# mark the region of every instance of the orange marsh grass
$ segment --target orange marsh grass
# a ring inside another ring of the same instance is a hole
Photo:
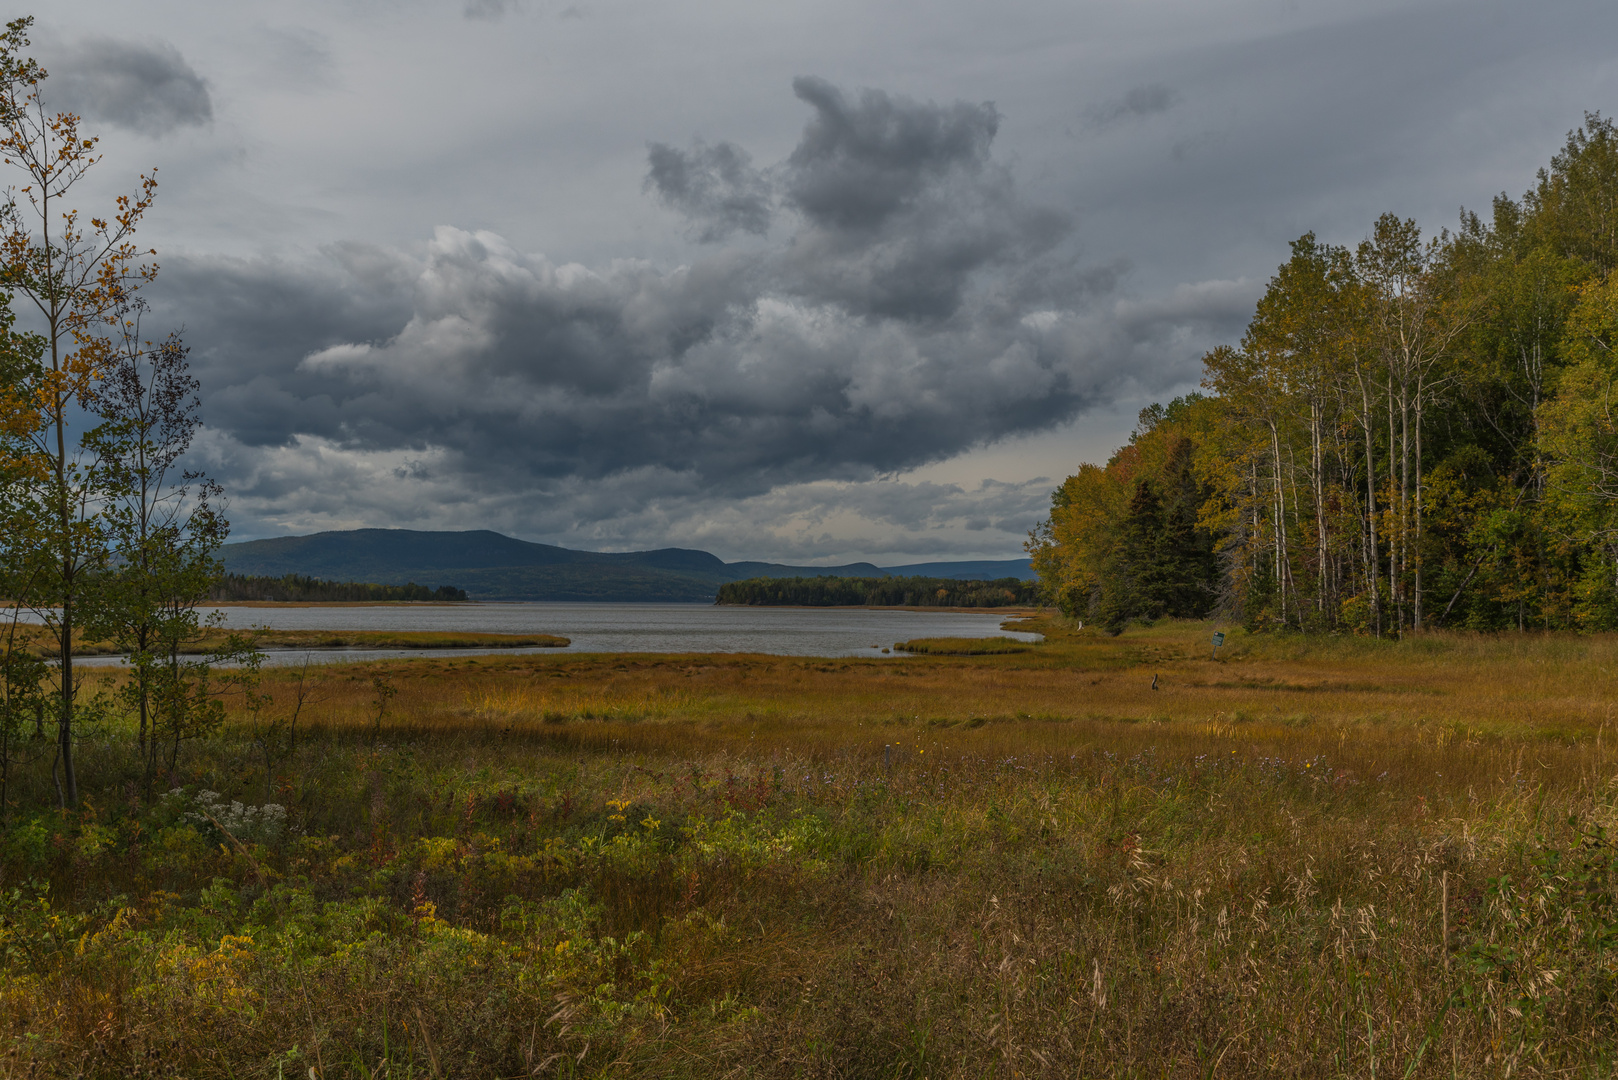
[[[390,711],[395,724],[439,729],[500,719],[518,724],[547,717],[721,723],[760,721],[832,726],[997,720],[1100,720],[1283,725],[1301,738],[1374,739],[1373,728],[1399,729],[1398,742],[1485,736],[1545,741],[1594,739],[1611,719],[1618,692],[1618,638],[1506,640],[1459,636],[1394,643],[1273,640],[1235,635],[1215,662],[1200,647],[1200,624],[1175,624],[1111,640],[1044,623],[1053,640],[1034,651],[1005,656],[825,660],[741,655],[669,656],[552,655],[415,661],[396,665],[343,665],[325,672],[317,715],[336,729],[362,722],[374,675],[383,671],[401,690]],[[297,674],[271,668],[264,685],[278,699],[290,693]]]
[[[0,985],[0,1020],[20,1051],[0,1064],[5,1075],[124,1075],[153,1061],[189,1075],[387,1075],[1135,1076],[1604,1075],[1614,1057],[1614,965],[1595,941],[1614,920],[1583,881],[1606,871],[1600,830],[1615,827],[1609,639],[1425,639],[1397,644],[1232,637],[1216,663],[1206,659],[1207,626],[1171,623],[1109,640],[1046,623],[1047,645],[1017,656],[879,660],[558,655],[416,661],[266,672],[267,715],[285,715],[302,688],[301,746],[275,762],[275,788],[303,835],[237,849],[159,808],[114,829],[124,752],[115,738],[86,745],[85,774],[114,778],[79,816],[46,819],[61,841],[8,841],[4,883],[50,879],[53,909],[90,920],[65,938],[13,903],[7,933],[30,928],[40,960],[12,960]],[[178,781],[244,798],[265,780],[241,710],[226,736],[188,748]],[[396,687],[371,746],[377,677]]]

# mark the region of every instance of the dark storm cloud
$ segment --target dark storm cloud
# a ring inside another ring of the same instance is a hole
[[[60,50],[49,63],[51,103],[89,118],[152,136],[163,135],[179,127],[204,125],[213,119],[213,109],[207,83],[172,45],[159,42],[144,43],[92,37]]]
[[[725,141],[710,147],[698,141],[687,152],[656,142],[649,147],[646,189],[655,191],[662,203],[690,218],[696,228],[694,238],[703,243],[722,241],[738,231],[762,236],[768,231],[774,211],[771,186],[767,177],[753,167],[748,153]]]
[[[183,325],[198,374],[215,392],[209,403],[211,421],[227,419],[232,435],[249,444],[279,443],[302,427],[332,428],[340,422],[334,415],[337,403],[297,377],[298,358],[341,343],[390,338],[409,319],[415,270],[399,255],[364,245],[342,244],[327,248],[321,261],[294,265],[273,260],[175,256],[166,258],[159,283],[149,291],[158,317]]]
[[[1029,204],[989,151],[999,118],[990,105],[920,103],[871,91],[851,97],[819,80],[799,79],[794,88],[815,111],[791,155],[764,171],[731,145],[651,148],[649,189],[709,229],[763,231],[775,190],[798,227],[769,247],[719,248],[672,272],[629,259],[595,269],[518,251],[496,234],[441,227],[419,256],[353,246],[330,249],[321,267],[217,259],[171,260],[162,287],[188,317],[214,429],[237,445],[265,448],[257,459],[220,457],[239,472],[234,490],[269,505],[304,492],[318,460],[345,480],[328,491],[410,492],[433,513],[477,499],[479,520],[498,520],[515,493],[524,493],[529,523],[564,504],[572,522],[609,520],[648,500],[756,499],[782,486],[877,478],[1062,421],[1126,388],[1157,391],[1187,378],[1201,337],[1230,333],[1252,301],[1246,283],[1207,284],[1146,305],[1107,299],[1118,269],[1082,269],[1066,243],[1071,225],[1063,215]],[[983,492],[951,519],[1024,528],[1029,492]],[[916,488],[905,503],[872,510],[871,520],[924,521],[929,488]],[[408,524],[412,510],[399,504],[389,519]]]
[[[646,187],[694,223],[694,239],[712,243],[738,232],[766,234],[778,204],[797,211],[802,227],[776,266],[784,292],[837,305],[850,313],[902,319],[950,318],[960,306],[969,280],[987,268],[1032,263],[1064,240],[1072,227],[1065,215],[1021,200],[1009,171],[991,161],[989,150],[1000,120],[992,104],[939,106],[867,89],[852,97],[821,79],[803,77],[792,83],[797,97],[815,110],[789,158],[767,169],[756,169],[746,153],[728,142],[681,151],[659,143],[649,147]],[[1063,277],[1050,266],[1040,266],[1048,282]]]
[[[836,278],[852,279],[842,293],[870,294],[873,276],[895,282],[926,266],[944,266],[947,276],[958,262],[972,268],[992,260],[1018,229],[1004,214],[1019,209],[1009,174],[990,165],[989,150],[1000,121],[993,104],[937,106],[867,89],[852,98],[823,79],[802,76],[793,81],[795,95],[815,110],[789,159],[768,170],[756,170],[748,153],[725,141],[711,147],[698,141],[686,152],[660,143],[649,147],[646,187],[695,224],[699,241],[712,243],[739,231],[760,235],[767,233],[778,201],[801,213],[806,229],[798,240],[812,248],[804,262],[820,264]],[[839,257],[847,253],[888,263],[878,274],[862,273]],[[926,237],[932,242],[903,252],[883,242]],[[1032,226],[1049,237],[1052,214]],[[1057,223],[1054,236],[1060,240],[1066,223]],[[921,294],[937,291],[923,284]]]
[[[793,81],[795,95],[816,111],[787,163],[792,173],[786,185],[789,200],[818,228],[841,231],[866,231],[878,228],[897,213],[912,207],[933,186],[957,172],[976,173],[988,164],[990,147],[1000,120],[993,105],[959,102],[943,107],[921,104],[875,90],[863,90],[852,103],[841,90],[822,79],[801,76]]]

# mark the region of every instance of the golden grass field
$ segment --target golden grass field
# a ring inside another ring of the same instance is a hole
[[[836,659],[566,654],[433,658],[265,671],[269,705],[184,748],[165,797],[143,800],[131,737],[114,717],[82,744],[85,807],[49,812],[49,757],[13,767],[1,882],[0,1075],[1009,1077],[1018,1076],[1610,1076],[1618,1055],[1618,863],[1608,838],[1615,821],[1614,637],[1429,635],[1404,641],[1232,635],[1213,661],[1207,623],[1166,623],[1108,638],[1043,619],[1046,644],[1013,653]]]

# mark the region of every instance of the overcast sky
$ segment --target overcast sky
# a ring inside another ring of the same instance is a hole
[[[46,94],[104,136],[105,159],[78,193],[92,211],[155,165],[159,198],[141,233],[164,267],[148,295],[165,324],[183,325],[204,390],[201,455],[229,492],[236,539],[353,527],[482,528],[579,548],[702,547],[725,557],[832,562],[1014,557],[1060,479],[1126,440],[1136,410],[1196,387],[1200,355],[1237,337],[1289,241],[1305,231],[1350,244],[1385,210],[1440,228],[1503,190],[1518,196],[1587,111],[1618,109],[1618,5],[1590,0],[1468,3],[1178,0],[954,2],[539,0],[283,0],[275,5],[57,0],[37,12],[34,52],[51,71]]]

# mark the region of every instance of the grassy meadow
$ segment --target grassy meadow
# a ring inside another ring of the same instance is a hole
[[[649,1076],[880,1077],[1610,1076],[1618,1056],[1618,857],[1609,834],[1618,823],[1618,637],[1429,635],[1401,642],[1232,635],[1213,661],[1207,623],[1164,623],[1111,639],[1045,619],[1046,644],[1022,651],[823,660],[761,656],[523,655],[267,669],[258,711],[232,698],[232,725],[218,737],[185,744],[158,798],[143,799],[133,735],[111,716],[81,746],[82,808],[54,812],[48,752],[12,766],[0,860],[0,1076],[385,1077]]]

